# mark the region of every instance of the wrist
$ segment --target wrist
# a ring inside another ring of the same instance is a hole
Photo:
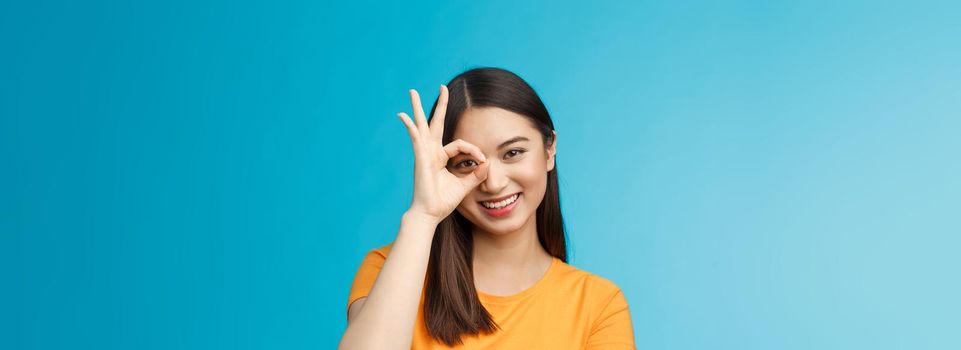
[[[430,215],[411,210],[408,210],[403,214],[402,219],[403,223],[411,224],[429,226],[432,230],[443,220]]]

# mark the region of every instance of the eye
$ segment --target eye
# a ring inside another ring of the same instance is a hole
[[[512,149],[505,153],[505,156],[507,156],[507,158],[512,158],[518,156],[522,154],[527,151],[521,149]]]
[[[477,163],[473,160],[469,159],[462,161],[454,165],[454,168],[459,169],[465,168],[466,167],[470,167],[476,164]]]

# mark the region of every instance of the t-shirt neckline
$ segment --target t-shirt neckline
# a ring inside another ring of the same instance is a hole
[[[507,303],[522,299],[539,291],[549,280],[561,262],[558,258],[552,256],[551,263],[547,270],[541,278],[531,286],[524,290],[513,295],[501,296],[493,295],[478,291],[477,291],[480,301],[487,303]]]

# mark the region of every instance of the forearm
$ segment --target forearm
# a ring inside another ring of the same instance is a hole
[[[409,349],[429,259],[432,238],[437,225],[436,221],[425,217],[409,213],[405,213],[402,219],[398,235],[370,292],[358,314],[350,322],[340,344],[340,349],[388,349],[392,347],[399,349]]]

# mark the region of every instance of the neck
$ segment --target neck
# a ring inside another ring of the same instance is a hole
[[[498,234],[487,233],[475,229],[473,233],[473,266],[475,278],[480,290],[494,294],[510,294],[540,279],[550,265],[552,257],[539,243],[536,230],[536,217],[532,216],[522,227],[513,232]]]

